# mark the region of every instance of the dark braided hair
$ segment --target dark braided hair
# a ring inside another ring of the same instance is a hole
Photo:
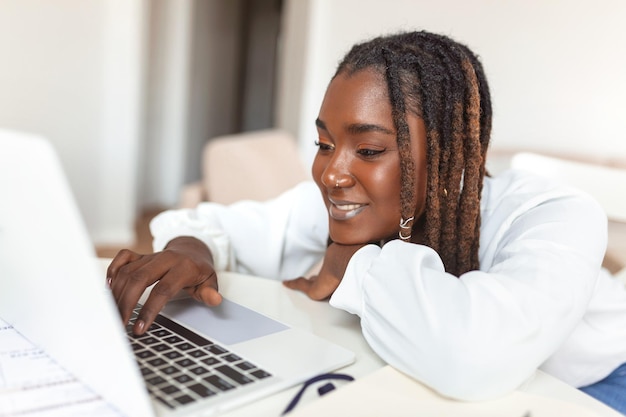
[[[485,157],[490,137],[492,113],[488,84],[481,64],[469,48],[445,36],[422,31],[379,37],[353,47],[340,64],[335,75],[342,73],[350,75],[365,69],[372,69],[384,75],[387,83],[400,156],[401,182],[401,219],[413,217],[416,208],[415,193],[415,169],[410,150],[410,138],[406,115],[408,110],[424,120],[427,137],[427,167],[428,171],[424,231],[425,243],[439,253],[447,271],[457,276],[479,267],[478,252],[480,229],[480,200],[485,169]]]

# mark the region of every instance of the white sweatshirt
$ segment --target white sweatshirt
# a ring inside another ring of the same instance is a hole
[[[607,220],[600,206],[585,194],[520,172],[508,171],[496,177],[485,179],[481,207],[480,270],[467,272],[458,278],[446,273],[439,255],[429,247],[395,240],[383,246],[367,245],[355,253],[338,288],[330,299],[331,305],[359,315],[364,336],[374,351],[388,363],[446,396],[468,400],[479,400],[497,397],[518,388],[539,368],[576,387],[587,385],[601,379],[626,360],[626,290],[601,267],[607,239]],[[328,236],[327,213],[318,189],[313,183],[303,183],[275,199],[265,202],[242,201],[227,207],[212,203],[203,203],[193,210],[175,210],[162,213],[150,224],[156,252],[177,236],[194,236],[206,243],[214,253],[216,270],[230,270],[283,280],[301,276],[323,257]]]

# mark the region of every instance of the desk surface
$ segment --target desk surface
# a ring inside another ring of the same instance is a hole
[[[358,317],[331,307],[328,303],[312,301],[302,293],[287,289],[280,282],[233,273],[223,273],[220,277],[220,292],[227,298],[295,327],[318,335],[355,352],[356,362],[338,371],[354,376],[358,381],[340,386],[334,393],[319,399],[314,388],[303,397],[295,414],[311,416],[318,415],[346,415],[346,405],[358,403],[363,413],[356,415],[406,415],[408,410],[426,415],[481,416],[490,415],[519,417],[520,413],[512,414],[510,404],[522,399],[521,405],[548,402],[553,412],[555,405],[570,415],[590,417],[618,417],[622,415],[577,390],[540,371],[518,391],[491,403],[491,410],[498,414],[475,414],[475,410],[483,410],[490,406],[489,402],[477,403],[464,403],[442,398],[421,384],[396,372],[384,364],[369,347],[361,334]],[[300,387],[293,387],[223,415],[230,417],[257,416],[279,416]],[[546,414],[534,411],[540,407],[529,407],[533,410],[532,417],[553,416],[554,412]],[[384,405],[384,412],[375,413],[370,405]],[[98,260],[103,270],[108,266],[109,260]],[[432,414],[432,404],[437,404],[437,414]],[[411,408],[403,409],[398,400],[408,400],[401,403]],[[381,388],[389,396],[380,398]],[[397,398],[400,391],[407,395],[403,398]],[[443,409],[455,411],[441,413]],[[15,368],[19,373],[23,373],[21,368]],[[5,332],[10,338],[13,333]]]
[[[351,375],[358,379],[370,375],[384,367],[385,363],[370,349],[361,333],[358,317],[332,307],[326,302],[313,301],[303,294],[286,288],[277,281],[231,273],[221,273],[219,284],[219,290],[225,297],[294,327],[309,331],[351,350],[356,353],[356,361],[339,371]],[[538,370],[534,377],[521,390],[526,393],[557,399],[585,407],[599,416],[617,417],[622,415],[576,389]],[[300,387],[294,387],[225,414],[229,417],[258,416],[279,416]],[[300,402],[305,404],[316,400],[317,394],[313,389],[309,397],[305,396]],[[109,264],[103,260],[103,267]]]

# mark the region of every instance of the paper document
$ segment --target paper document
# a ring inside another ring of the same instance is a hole
[[[54,417],[90,416],[103,417],[122,417],[119,413],[96,394],[66,371],[43,351],[32,344],[15,329],[0,318],[0,417],[18,416],[23,417],[39,416]]]

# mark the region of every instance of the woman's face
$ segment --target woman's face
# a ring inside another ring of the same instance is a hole
[[[313,178],[320,189],[329,213],[330,239],[341,244],[362,244],[397,237],[401,215],[400,202],[400,158],[386,83],[382,75],[372,70],[366,69],[350,75],[341,73],[334,78],[327,89],[316,123],[319,137],[319,148],[312,167]],[[427,178],[426,155],[426,136],[423,120],[410,112],[407,116],[411,139],[411,149],[416,171],[415,193],[416,203],[415,222],[424,212]]]

